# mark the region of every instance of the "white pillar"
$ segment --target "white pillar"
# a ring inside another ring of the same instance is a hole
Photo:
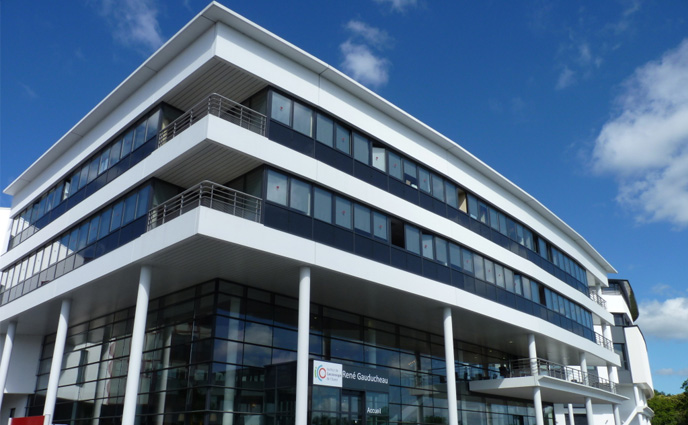
[[[613,407],[614,421],[615,419],[615,425],[622,425],[620,413],[619,406],[618,404],[614,404]]]
[[[581,374],[583,384],[588,385],[589,385],[589,381],[587,367],[587,363],[586,354],[587,353],[583,352],[580,355],[580,364],[582,375]]]
[[[592,404],[592,400],[589,396],[585,398],[585,402],[586,416],[588,425],[594,425],[594,417]]]
[[[539,386],[535,386],[533,390],[533,396],[534,406],[536,421],[536,425],[544,425],[544,419],[542,401],[541,395],[541,391]]]
[[[308,382],[309,372],[308,368],[309,352],[310,310],[310,295],[311,271],[309,267],[300,267],[299,286],[298,315],[297,354],[297,365],[296,388],[295,425],[306,425],[308,422]]]
[[[59,381],[69,322],[69,317],[71,306],[71,299],[63,299],[61,305],[60,315],[58,320],[58,324],[53,353],[48,384],[47,388],[43,415],[46,415],[52,423],[56,400]]]
[[[1,410],[3,397],[5,390],[9,368],[9,365],[12,351],[16,328],[16,322],[13,321],[8,323],[7,331],[5,336],[5,340],[3,348],[2,357],[0,361],[0,408]]]
[[[530,363],[531,371],[531,375],[535,376],[538,375],[537,352],[535,338],[534,334],[528,334],[528,347]]]
[[[444,307],[444,334],[445,356],[447,383],[447,395],[449,419],[449,425],[458,425],[458,408],[457,403],[456,380],[454,349],[454,343],[452,317],[451,309],[448,307]]]
[[[574,413],[573,408],[573,404],[569,403],[568,406],[568,411],[569,425],[574,425],[575,423]]]
[[[122,418],[122,425],[134,425],[136,413],[143,347],[145,338],[146,321],[148,312],[149,297],[152,271],[150,266],[141,266],[134,322],[130,346],[130,352]]]

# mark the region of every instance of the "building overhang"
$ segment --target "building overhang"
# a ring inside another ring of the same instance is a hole
[[[629,398],[605,390],[547,376],[536,376],[516,377],[490,380],[470,381],[469,389],[475,392],[497,396],[532,400],[534,388],[539,387],[541,392],[542,401],[549,403],[564,403],[583,404],[586,398],[590,398],[593,403],[618,404]]]

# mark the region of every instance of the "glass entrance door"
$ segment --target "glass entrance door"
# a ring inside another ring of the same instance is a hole
[[[364,396],[362,392],[352,391],[342,391],[341,404],[341,425],[364,425],[364,413],[363,404]]]

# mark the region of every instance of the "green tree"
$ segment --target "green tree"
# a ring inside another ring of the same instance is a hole
[[[653,409],[655,415],[652,421],[652,425],[688,425],[688,378],[683,383],[681,387],[685,392],[673,395],[664,393],[660,391],[655,391],[655,396],[648,401],[649,407]]]

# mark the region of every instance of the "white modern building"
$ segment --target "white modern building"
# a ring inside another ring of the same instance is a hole
[[[586,240],[534,198],[462,148],[330,66],[215,2],[211,4],[137,69],[4,191],[13,197],[10,234],[0,262],[0,334],[4,335],[0,372],[0,421],[27,416],[57,424],[300,425],[417,423],[422,424],[562,424],[583,412],[586,423],[623,425],[652,414],[642,404],[653,392],[638,328],[622,327],[628,358],[615,352],[617,301],[604,295],[613,268]],[[626,361],[642,363],[640,375],[626,381]]]

